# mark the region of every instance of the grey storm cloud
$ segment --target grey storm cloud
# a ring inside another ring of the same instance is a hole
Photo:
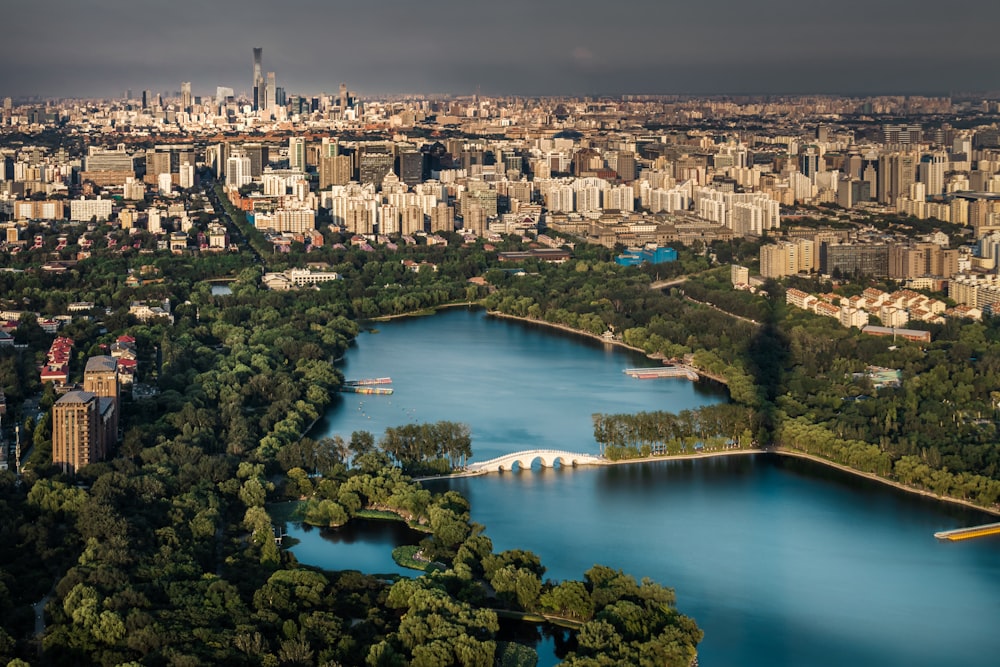
[[[363,94],[426,93],[553,95],[644,93],[930,93],[1000,89],[1000,42],[993,34],[1000,23],[1000,3],[954,0],[945,5],[927,0],[844,0],[833,3],[809,3],[798,0],[703,0],[697,3],[642,0],[512,0],[488,3],[477,0],[372,0],[363,3],[334,0],[176,0],[169,2],[142,0],[8,0],[3,3],[4,28],[0,44],[0,95],[95,96],[119,95],[126,89],[178,90],[181,81],[191,81],[196,93],[212,93],[219,84],[243,91],[250,87],[252,46],[264,47],[264,66],[290,94],[334,91],[342,80]]]

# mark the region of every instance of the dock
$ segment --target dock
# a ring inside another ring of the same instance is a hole
[[[685,366],[666,366],[664,367],[634,368],[626,368],[623,372],[631,377],[639,379],[656,379],[663,378],[682,377],[692,381],[697,381],[699,378],[699,374],[689,367]]]
[[[340,388],[340,392],[368,395],[393,395],[393,388],[377,387],[353,385],[345,385]]]
[[[393,380],[389,377],[381,377],[375,378],[345,381],[343,385],[340,389],[341,392],[368,395],[389,395],[393,394],[393,388],[377,386],[391,384]]]
[[[935,538],[941,540],[958,541],[994,535],[1000,535],[1000,523],[994,523],[945,531],[941,531],[934,534]]]
[[[349,380],[345,381],[345,386],[366,386],[377,385],[392,384],[392,379],[389,377],[378,377],[380,378],[375,378],[355,380]]]

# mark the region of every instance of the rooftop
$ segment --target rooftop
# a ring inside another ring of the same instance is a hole
[[[85,369],[85,373],[96,372],[113,372],[117,366],[117,360],[113,357],[104,355],[90,357],[88,360]]]

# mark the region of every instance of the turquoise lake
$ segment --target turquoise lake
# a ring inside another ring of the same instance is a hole
[[[578,578],[596,562],[654,579],[676,590],[679,610],[695,618],[706,636],[699,648],[701,665],[838,666],[994,666],[1000,659],[1000,537],[946,544],[933,539],[934,531],[996,520],[982,513],[922,498],[810,462],[770,454],[596,468],[535,469],[431,483],[435,491],[453,487],[471,499],[473,520],[484,524],[497,550],[519,547],[538,552],[553,579]],[[378,436],[389,426],[446,419],[471,425],[475,461],[522,449],[545,448],[596,453],[590,414],[597,412],[676,411],[726,399],[717,389],[679,379],[635,380],[621,373],[625,367],[656,364],[639,355],[547,329],[489,317],[479,311],[451,310],[433,316],[377,323],[378,333],[363,333],[341,366],[347,379],[392,376],[393,396],[344,395],[314,430],[313,437],[368,429]],[[302,530],[294,552],[300,561],[328,568],[386,572],[388,550],[407,536],[378,528],[340,535]],[[542,666],[557,662],[551,637],[538,643]]]

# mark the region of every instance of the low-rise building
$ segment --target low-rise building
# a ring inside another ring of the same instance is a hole
[[[279,273],[266,273],[262,278],[262,283],[271,290],[281,291],[308,286],[313,286],[323,283],[340,279],[340,274],[333,272],[317,272],[306,269],[289,269]]]

